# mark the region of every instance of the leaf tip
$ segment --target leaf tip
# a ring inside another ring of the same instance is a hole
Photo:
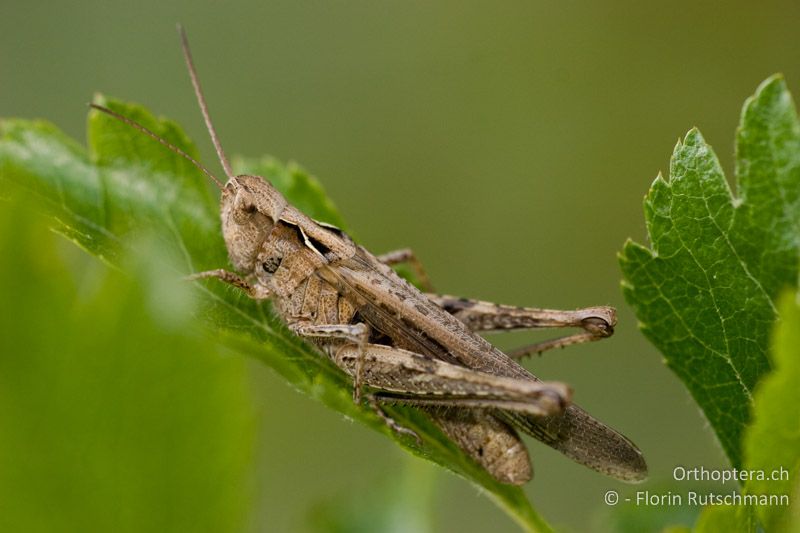
[[[669,186],[669,184],[665,178],[664,178],[663,174],[660,170],[657,175],[651,184],[650,189],[657,188],[655,187]]]
[[[94,92],[92,95],[91,102],[96,104],[105,105],[108,99],[104,93],[97,91],[99,92]]]
[[[675,171],[675,164],[688,157],[689,158],[695,157],[697,153],[704,149],[707,145],[699,129],[695,126],[686,133],[682,139],[679,138],[673,150],[670,162],[670,182],[677,178],[681,173]]]
[[[774,114],[786,113],[795,116],[794,105],[783,74],[777,73],[763,80],[754,93],[747,98],[743,106],[737,136],[743,135],[747,128],[764,121],[768,116],[775,120]]]
[[[628,238],[625,243],[621,252],[618,253],[618,258],[623,274],[626,278],[631,278],[634,270],[641,267],[644,264],[657,257],[657,252],[647,247]],[[629,287],[633,288],[632,283]]]
[[[629,259],[629,253],[630,249],[636,245],[635,241],[629,236],[625,241],[623,245],[622,250],[617,253],[617,258],[621,261]]]
[[[763,80],[759,85],[755,92],[755,96],[757,97],[763,93],[776,90],[782,92],[788,90],[783,73],[775,73]]]
[[[701,133],[698,127],[694,126],[688,131],[684,137],[683,142],[683,146],[698,146],[706,144],[704,138]]]
[[[623,276],[627,276],[627,269],[631,261],[629,250],[634,244],[634,242],[629,236],[625,241],[621,249],[616,254],[617,261],[622,271]],[[621,287],[624,291],[628,283],[624,277],[621,281]]]

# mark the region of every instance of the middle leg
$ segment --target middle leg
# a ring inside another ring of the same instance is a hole
[[[317,324],[300,322],[289,326],[295,333],[303,337],[322,339],[344,340],[350,342],[357,350],[355,369],[353,375],[354,380],[353,399],[355,403],[360,403],[361,396],[364,356],[365,350],[369,336],[369,328],[365,323],[347,324]]]

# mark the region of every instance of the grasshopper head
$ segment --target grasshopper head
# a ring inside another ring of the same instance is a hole
[[[230,258],[235,268],[241,273],[246,275],[254,272],[257,257],[270,233],[287,205],[285,198],[271,185],[260,176],[241,175],[232,177],[226,184],[222,191],[221,202],[221,212],[223,235]]]

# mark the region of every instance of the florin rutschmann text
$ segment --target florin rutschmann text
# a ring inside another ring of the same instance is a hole
[[[637,506],[713,506],[717,505],[740,506],[789,506],[789,494],[741,494],[734,490],[724,493],[718,493],[712,492],[702,493],[695,491],[689,491],[685,494],[681,494],[670,491],[665,492],[637,491],[634,498],[625,498],[625,501],[633,503]]]

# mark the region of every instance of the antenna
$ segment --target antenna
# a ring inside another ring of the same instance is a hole
[[[138,130],[152,138],[184,158],[189,161],[210,178],[211,178],[220,189],[224,188],[223,184],[205,167],[184,151],[170,143],[149,129],[135,121],[108,108],[94,103],[88,103],[89,107],[93,108],[110,116]]]
[[[196,72],[193,62],[186,33],[182,26],[178,23],[177,28],[180,36],[183,53],[197,100],[203,116],[206,125],[220,162],[228,178],[232,180],[235,176],[224,152],[210,117],[207,106]]]

